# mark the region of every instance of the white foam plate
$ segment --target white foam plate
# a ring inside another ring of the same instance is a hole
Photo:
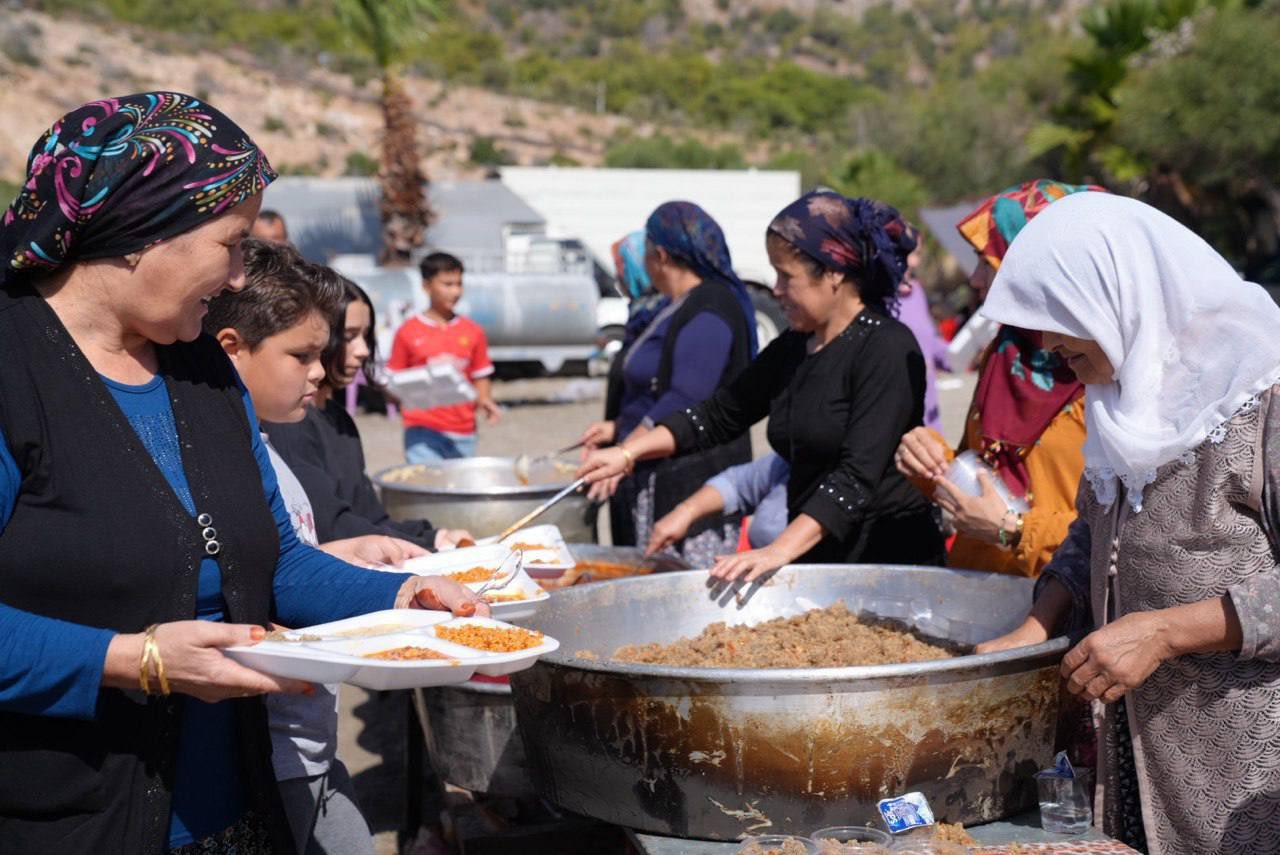
[[[318,626],[302,628],[287,634],[299,638],[317,637],[327,640],[269,641],[225,649],[227,655],[243,665],[269,674],[320,683],[347,683],[373,690],[421,688],[466,682],[477,672],[491,676],[505,675],[531,666],[538,657],[559,648],[556,640],[546,636],[538,647],[511,653],[494,653],[462,646],[437,637],[433,628],[438,625],[473,622],[497,628],[512,628],[510,624],[486,618],[451,618],[447,613],[415,610],[387,610]],[[403,646],[423,646],[450,657],[446,659],[397,661],[367,659],[365,654]],[[340,637],[337,633],[363,628],[396,625],[410,628],[362,638]]]
[[[556,524],[534,526],[517,531],[503,540],[501,545],[514,549],[517,544],[525,544],[525,570],[568,570],[575,566],[576,562]]]
[[[398,570],[423,575],[446,575],[480,566],[496,571],[511,553],[510,548],[497,544],[485,546],[468,547],[423,556],[406,561]],[[521,593],[525,595],[524,599],[504,602],[495,600],[489,602],[492,617],[504,620],[521,620],[534,616],[550,596],[522,569],[507,585],[490,591],[485,594],[506,595]],[[465,583],[472,591],[481,589],[484,582]]]
[[[485,659],[477,665],[476,672],[491,677],[503,676],[528,668],[540,657],[555,651],[560,647],[558,640],[544,634],[540,645],[523,650],[506,653],[485,653]],[[471,618],[457,618],[438,624],[424,632],[431,635],[434,643],[447,643],[435,636],[435,629],[444,626],[476,625],[494,628],[511,628],[510,624],[490,618],[469,617]],[[452,645],[457,648],[471,650],[460,645]]]

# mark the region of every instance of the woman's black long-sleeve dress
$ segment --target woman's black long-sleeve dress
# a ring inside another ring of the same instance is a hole
[[[808,354],[809,334],[790,331],[777,338],[737,379],[705,402],[661,421],[675,436],[678,453],[707,448],[735,439],[766,415],[769,419],[767,435],[772,448],[792,466],[787,492],[789,520],[806,513],[821,524],[827,536],[799,560],[806,563],[883,563],[942,564],[945,548],[930,505],[895,468],[893,456],[903,434],[922,423],[925,382],[925,364],[913,334],[904,324],[868,308],[823,349]]]

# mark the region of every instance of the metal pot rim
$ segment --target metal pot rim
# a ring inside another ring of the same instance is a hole
[[[823,668],[756,669],[752,668],[697,668],[625,663],[610,659],[586,659],[577,657],[564,644],[558,652],[543,657],[540,661],[554,666],[635,678],[680,680],[689,682],[780,683],[848,682],[960,674],[971,671],[985,671],[1010,663],[1043,660],[1047,663],[1060,658],[1070,645],[1070,639],[1065,634],[1039,644],[992,653],[910,663]],[[956,572],[990,575],[983,571],[958,570],[950,568],[903,565],[913,570],[951,574]],[[630,577],[609,581],[613,585],[645,584],[650,577]],[[775,572],[803,569],[806,565],[788,565]],[[574,596],[574,588],[557,592],[560,597]],[[691,570],[678,573],[706,573],[706,570]]]
[[[385,479],[388,474],[415,464],[402,463],[380,470],[373,475],[373,481],[381,489],[428,496],[480,497],[531,497],[548,498],[567,486],[573,479],[548,484],[477,487],[436,487]],[[445,468],[462,463],[493,460],[511,460],[510,465],[514,468],[514,458],[490,457],[469,457],[462,461],[442,461],[428,464],[433,467]]]

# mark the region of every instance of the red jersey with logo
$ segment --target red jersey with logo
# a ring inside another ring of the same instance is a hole
[[[462,375],[472,381],[492,375],[494,369],[488,354],[486,337],[482,328],[469,318],[457,315],[447,323],[439,323],[420,314],[406,321],[396,332],[387,368],[396,371],[442,362],[452,363]],[[473,401],[429,409],[403,409],[403,418],[405,427],[423,427],[438,431],[459,434],[475,433],[476,427],[476,405]]]

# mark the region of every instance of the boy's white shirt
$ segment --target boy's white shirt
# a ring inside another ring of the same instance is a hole
[[[317,684],[313,696],[274,694],[266,695],[275,775],[278,781],[315,776],[327,772],[336,752],[338,729],[338,701],[337,686]],[[310,546],[318,546],[313,510],[305,491],[295,475],[271,445],[266,434],[261,434],[277,478],[284,504],[299,540]]]

